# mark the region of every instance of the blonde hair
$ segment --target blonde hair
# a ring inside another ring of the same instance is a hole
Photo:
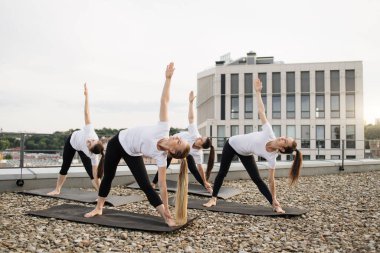
[[[179,225],[183,225],[187,223],[187,219],[188,191],[188,166],[186,158],[181,160],[180,171],[177,184],[177,188],[175,206],[175,214],[176,224]]]

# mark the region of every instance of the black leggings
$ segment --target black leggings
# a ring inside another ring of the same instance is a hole
[[[143,160],[142,156],[131,156],[127,154],[121,145],[118,138],[119,133],[108,142],[107,149],[105,156],[104,165],[104,176],[101,182],[99,193],[99,197],[107,197],[110,191],[111,187],[111,183],[115,176],[117,167],[120,160],[122,158],[124,159],[133,175],[141,190],[143,190],[152,206],[156,207],[162,204],[161,199],[157,193],[153,188],[150,183],[149,179]]]
[[[63,155],[63,160],[60,172],[58,172],[62,175],[67,175],[67,173],[70,167],[76,151],[72,146],[70,143],[71,135],[67,138],[67,139],[64,146]],[[94,179],[92,171],[92,165],[91,160],[84,152],[80,151],[78,151],[78,153],[80,157],[85,169],[91,180]]]
[[[261,178],[256,164],[253,155],[247,156],[243,156],[238,154],[230,145],[228,141],[227,141],[224,146],[222,153],[222,157],[219,171],[215,179],[212,196],[216,198],[221,187],[225,177],[227,174],[234,156],[237,155],[247,171],[249,175],[260,191],[263,194],[270,204],[272,204],[272,195],[267,186]]]
[[[205,187],[204,181],[203,180],[198,170],[194,159],[192,155],[189,155],[185,158],[187,158],[188,167],[190,171],[193,175],[196,180],[203,186]],[[158,180],[158,172],[157,172],[153,180],[153,184],[157,184]],[[172,158],[168,156],[167,161],[167,168],[168,168],[171,162]]]

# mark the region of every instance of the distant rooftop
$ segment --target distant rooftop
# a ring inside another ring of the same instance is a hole
[[[257,57],[256,52],[251,51],[247,53],[247,56],[238,58],[239,59],[233,60],[231,58],[230,53],[228,53],[220,57],[220,60],[215,62],[217,66],[228,65],[251,65],[272,64],[282,64],[285,62],[279,61],[280,62],[275,62],[273,56]]]

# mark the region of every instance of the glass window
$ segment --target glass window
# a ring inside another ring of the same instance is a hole
[[[319,160],[325,160],[325,155],[316,155],[316,159]]]
[[[340,126],[338,125],[332,125],[331,128],[331,148],[340,148]]]
[[[252,94],[253,92],[253,80],[252,73],[245,73],[244,77],[245,93],[246,94]]]
[[[346,70],[345,76],[346,88],[346,92],[355,92],[355,70]]]
[[[218,125],[217,128],[217,147],[222,147],[224,146],[225,138],[225,126],[223,125]]]
[[[246,95],[245,98],[244,102],[245,104],[245,119],[252,119],[253,117],[253,100],[252,95]]]
[[[355,132],[355,125],[347,125],[346,128],[346,148],[355,148],[356,145],[355,144],[356,137]]]
[[[325,126],[323,125],[317,125],[316,128],[316,147],[319,148],[325,148]]]
[[[280,137],[281,135],[281,125],[273,125],[272,128],[274,133],[276,137]]]
[[[303,155],[303,160],[310,160],[310,155]],[[205,159],[205,161],[206,161],[206,160]]]
[[[258,76],[259,80],[260,79],[262,83],[263,88],[262,86],[262,90],[261,92],[262,94],[266,94],[267,92],[267,73],[259,73]]]
[[[354,118],[355,116],[355,95],[353,94],[347,94],[346,97],[346,118]]]
[[[316,95],[316,118],[324,118],[325,116],[325,99],[324,95]]]
[[[237,125],[231,125],[231,136],[238,135],[239,133],[239,126]]]
[[[356,156],[354,155],[348,155],[347,154],[346,159],[350,160],[351,159],[356,159]]]
[[[280,72],[276,72],[272,73],[272,93],[281,93],[281,77]]]
[[[239,75],[237,74],[231,74],[231,94],[239,94]]]
[[[289,93],[295,93],[295,72],[286,72],[286,92]]]
[[[279,95],[273,95],[272,98],[272,118],[275,119],[280,119],[281,117],[281,96]]]
[[[239,97],[236,95],[232,95],[231,98],[231,119],[238,119],[239,117]]]
[[[310,118],[310,96],[308,95],[301,95],[301,118]]]
[[[286,136],[289,137],[293,138],[294,140],[296,137],[296,129],[295,125],[287,125],[287,127],[286,132],[287,130]]]
[[[310,125],[301,125],[301,148],[310,148]]]
[[[221,120],[225,120],[225,74],[222,74],[221,77]]]
[[[331,70],[330,73],[330,90],[332,93],[335,92],[340,92],[340,81],[339,70]]]
[[[309,71],[302,71],[301,74],[301,92],[304,93],[309,93],[310,91],[310,75]]]
[[[287,95],[287,108],[286,106],[287,112],[287,118],[290,119],[294,119],[295,117],[295,95]]]
[[[251,125],[245,125],[244,128],[244,134],[248,134],[253,132],[253,126]]]
[[[320,92],[324,93],[325,89],[324,75],[324,71],[316,71],[315,81],[316,85],[316,92]]]
[[[339,118],[340,116],[340,95],[331,95],[331,118]]]
[[[262,131],[262,125],[258,125],[258,131]]]

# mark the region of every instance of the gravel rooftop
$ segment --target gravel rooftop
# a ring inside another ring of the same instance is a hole
[[[286,178],[278,178],[277,183],[278,199],[283,206],[297,207],[309,210],[307,214],[294,218],[277,218],[218,213],[198,210],[189,210],[189,216],[197,215],[198,219],[186,228],[177,232],[164,234],[124,230],[52,219],[41,218],[25,215],[26,211],[46,208],[65,203],[76,203],[68,201],[10,193],[0,193],[0,252],[242,252],[380,252],[380,200],[380,172],[369,172],[366,173],[343,174],[307,177],[301,177],[297,186],[289,188]],[[244,192],[229,201],[258,205],[268,205],[251,180],[240,180],[238,181],[226,181],[224,185],[240,188]],[[115,209],[158,215],[146,200],[141,202],[127,205]],[[115,195],[132,194],[144,194],[140,191],[128,189],[124,187],[114,187],[111,192]]]

